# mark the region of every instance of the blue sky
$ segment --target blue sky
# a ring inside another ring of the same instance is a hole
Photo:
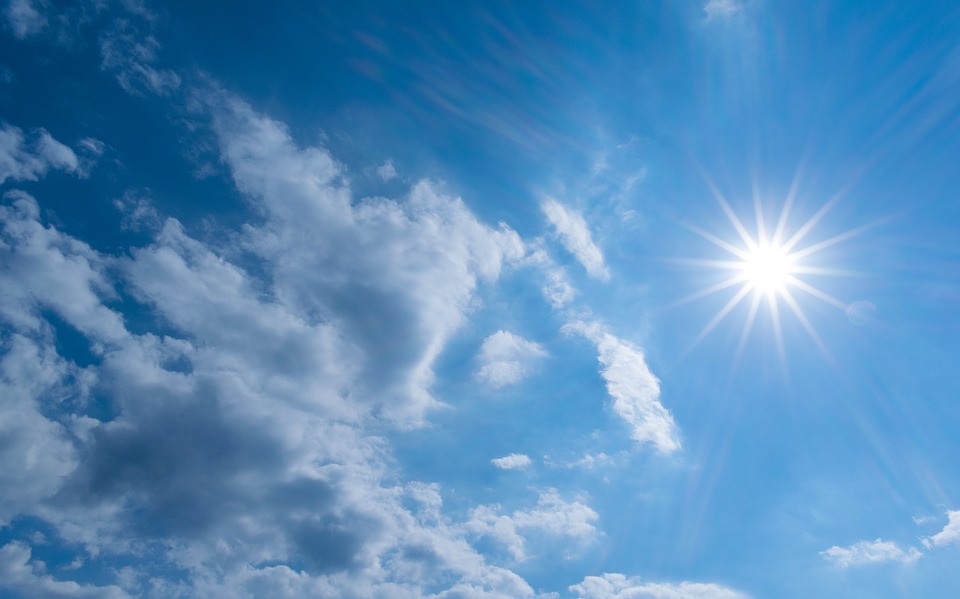
[[[960,333],[960,171],[960,8],[955,3],[699,1],[580,3],[275,3],[8,0],[2,7],[0,67],[0,597],[129,597],[562,598],[578,599],[946,596],[956,588],[960,538],[960,384],[956,378]]]

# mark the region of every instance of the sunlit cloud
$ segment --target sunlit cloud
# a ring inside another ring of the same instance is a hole
[[[504,457],[492,459],[491,461],[498,469],[507,470],[521,469],[529,466],[533,463],[531,459],[528,455],[515,453]]]
[[[954,544],[960,542],[960,510],[947,511],[948,519],[948,523],[940,532],[928,538],[923,539],[924,546],[928,548],[939,547]]]
[[[603,254],[594,241],[585,220],[581,214],[568,208],[553,198],[547,198],[542,202],[541,207],[547,219],[554,228],[562,244],[570,253],[574,255],[592,277],[603,280],[609,280],[610,274],[604,262]]]
[[[879,538],[872,541],[861,541],[847,547],[834,546],[820,552],[824,558],[841,568],[845,568],[873,563],[896,562],[907,564],[914,562],[924,554],[914,547],[904,550],[892,541],[885,541]]]

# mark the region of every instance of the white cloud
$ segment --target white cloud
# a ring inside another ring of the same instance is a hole
[[[474,535],[490,537],[503,545],[515,560],[527,559],[526,547],[527,535],[537,533],[557,538],[568,538],[584,544],[595,538],[598,532],[593,523],[600,518],[598,514],[589,507],[579,501],[565,502],[554,488],[541,493],[536,507],[529,510],[519,510],[509,515],[500,513],[500,505],[482,506],[473,509],[463,528]]]
[[[742,10],[742,5],[735,0],[709,0],[704,6],[704,10],[707,14],[708,19],[712,19],[730,16]]]
[[[892,562],[911,563],[921,557],[922,553],[914,547],[906,551],[891,541],[884,541],[879,538],[873,541],[860,541],[848,547],[833,546],[826,550],[819,552],[824,558],[841,568],[845,568],[873,563]]]
[[[662,599],[745,599],[749,596],[719,584],[692,582],[669,583],[659,582],[644,582],[637,577],[628,577],[615,573],[606,573],[601,576],[587,576],[581,583],[571,586],[570,590],[578,593],[579,599],[639,599],[643,598]]]
[[[119,84],[126,92],[137,95],[147,92],[162,96],[166,96],[177,90],[181,83],[180,76],[171,70],[156,68],[154,64],[161,46],[153,36],[142,36],[128,20],[119,20],[113,29],[102,33],[100,40],[101,69],[114,73]]]
[[[81,162],[72,149],[55,139],[44,129],[37,129],[26,135],[20,128],[5,124],[0,131],[0,184],[9,179],[36,181],[52,168],[82,174]]]
[[[601,374],[606,382],[607,390],[614,401],[613,410],[632,427],[631,438],[640,443],[651,443],[662,453],[670,453],[680,448],[676,427],[672,416],[660,402],[660,382],[647,365],[643,352],[628,342],[608,333],[599,324],[577,322],[564,326],[565,330],[582,334],[596,344],[599,353],[598,359],[602,367]]]
[[[960,542],[960,510],[947,511],[948,519],[948,523],[940,532],[928,538],[923,539],[923,543],[927,548],[940,547]]]
[[[568,251],[572,253],[592,277],[604,280],[609,279],[610,275],[604,261],[603,254],[593,240],[584,218],[580,214],[565,207],[553,198],[546,198],[541,204],[541,208],[548,220],[554,227],[561,242]]]
[[[387,160],[386,162],[377,168],[377,173],[380,179],[385,182],[389,181],[397,177],[397,172],[393,163],[392,160]]]
[[[543,239],[539,238],[531,244],[531,251],[524,259],[524,263],[537,268],[543,272],[544,280],[541,292],[554,309],[561,309],[568,305],[576,296],[576,291],[569,282],[566,271],[552,260],[543,247]]]
[[[34,2],[31,0],[8,0],[6,11],[6,18],[9,25],[13,31],[15,37],[22,39],[40,32],[48,23],[47,19],[38,9],[39,2]]]
[[[239,187],[260,210],[264,220],[227,235],[219,247],[194,239],[178,221],[168,218],[148,245],[111,257],[41,222],[38,202],[22,192],[9,192],[0,211],[0,320],[7,332],[0,350],[0,433],[6,440],[0,457],[9,467],[0,472],[0,520],[28,514],[48,522],[57,541],[79,549],[76,559],[100,555],[130,563],[115,579],[131,596],[266,596],[411,597],[533,597],[537,595],[516,572],[490,564],[469,542],[477,533],[444,517],[438,490],[418,482],[398,487],[384,440],[367,432],[364,423],[384,414],[399,424],[419,418],[428,407],[432,362],[475,303],[476,286],[495,280],[504,264],[523,255],[519,236],[505,227],[493,229],[480,223],[461,201],[420,182],[403,201],[352,202],[333,159],[320,148],[297,149],[282,126],[222,97],[228,103],[212,105],[225,157]],[[516,533],[582,539],[593,530],[593,510],[548,491],[533,508],[516,510],[509,518]],[[31,569],[27,545],[7,545],[6,586],[22,596],[125,596],[122,590],[56,580]],[[82,369],[55,348],[56,327],[71,327],[88,343],[90,365]],[[165,333],[132,333],[118,310],[116,289],[145,316],[139,326]],[[147,574],[157,559],[189,575],[176,582]],[[249,272],[239,257],[255,251],[265,275]],[[94,396],[113,414],[99,421],[88,408]]]
[[[485,338],[477,357],[480,367],[476,374],[477,378],[495,388],[499,388],[519,382],[529,373],[532,361],[548,355],[541,345],[527,340],[508,331],[501,330]]]
[[[524,454],[518,454],[514,453],[503,457],[492,459],[491,461],[497,468],[505,470],[519,469],[527,467],[532,464],[530,457]]]
[[[24,599],[130,599],[130,595],[117,586],[107,586],[82,585],[72,581],[59,581],[44,572],[40,564],[30,565],[31,549],[17,541],[0,547],[0,588],[12,591]]]
[[[503,224],[497,230],[480,223],[459,198],[444,196],[427,180],[416,184],[404,202],[376,198],[351,205],[349,189],[343,185],[341,167],[322,148],[297,148],[284,125],[254,113],[247,104],[214,91],[204,99],[211,107],[214,128],[220,139],[223,159],[231,169],[237,187],[270,216],[264,226],[248,228],[250,247],[271,265],[276,295],[294,311],[335,322],[340,333],[356,345],[361,370],[352,398],[378,402],[387,416],[418,422],[424,410],[436,403],[428,390],[433,378],[432,365],[449,336],[463,324],[478,283],[496,280],[504,263],[521,259],[524,249],[518,235]]]

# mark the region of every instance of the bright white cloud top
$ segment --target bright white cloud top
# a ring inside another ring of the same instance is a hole
[[[528,455],[514,453],[503,457],[491,459],[491,463],[498,468],[504,470],[510,470],[526,468],[532,464],[532,460]]]
[[[544,348],[539,344],[524,339],[508,331],[500,330],[486,338],[480,348],[477,358],[480,366],[476,374],[477,378],[495,388],[499,388],[518,383],[529,373],[534,361],[548,355]]]
[[[923,544],[928,548],[939,547],[960,543],[960,510],[952,510],[947,512],[948,522],[940,532],[930,537],[923,540]]]
[[[956,135],[960,7],[944,2],[925,12],[906,4],[803,5],[731,1],[599,3],[319,3],[306,0],[269,4],[137,0],[11,1],[0,10],[0,597],[139,598],[545,599],[948,596],[958,588],[960,379],[954,374],[960,347]]]
[[[553,198],[546,198],[541,204],[541,208],[548,221],[555,229],[556,233],[564,247],[582,264],[590,276],[602,280],[608,280],[610,276],[600,249],[595,243],[585,220],[582,215],[568,208]]]

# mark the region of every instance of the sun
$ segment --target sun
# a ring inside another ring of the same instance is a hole
[[[808,296],[846,311],[849,305],[822,290],[809,281],[811,277],[848,274],[847,271],[808,264],[810,257],[861,232],[872,225],[862,226],[824,240],[805,245],[805,241],[823,217],[841,197],[841,192],[831,198],[808,220],[790,233],[789,220],[797,186],[795,181],[783,203],[775,223],[769,230],[762,206],[763,202],[758,194],[754,194],[755,227],[750,231],[709,178],[708,183],[715,198],[739,237],[729,241],[690,224],[684,226],[727,253],[726,258],[681,260],[683,262],[729,272],[728,277],[685,298],[680,304],[732,289],[733,295],[706,325],[688,347],[688,353],[740,304],[746,300],[749,305],[741,333],[736,359],[740,358],[761,307],[764,303],[769,314],[781,360],[785,359],[781,315],[789,310],[825,355],[829,353],[801,306],[799,297]]]
[[[742,260],[740,267],[748,285],[757,292],[766,294],[783,293],[792,276],[794,259],[780,246],[767,242],[758,244],[748,250]]]

